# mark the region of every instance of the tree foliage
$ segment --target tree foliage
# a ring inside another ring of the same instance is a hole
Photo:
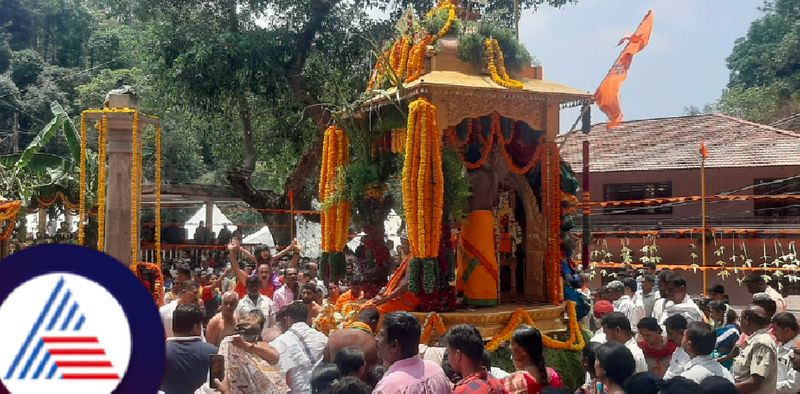
[[[746,36],[737,40],[731,54],[726,61],[731,72],[728,86],[717,106],[724,112],[758,122],[770,123],[800,111],[800,33],[800,0],[776,0],[766,1],[762,9],[764,14],[752,23]]]

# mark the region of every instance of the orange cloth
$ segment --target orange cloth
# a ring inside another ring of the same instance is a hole
[[[420,305],[420,301],[411,291],[407,291],[400,296],[400,297],[377,306],[378,311],[382,314],[398,311],[414,311]],[[384,294],[389,294],[397,289],[405,276],[411,258],[409,255],[398,267],[390,279],[386,287]]]
[[[627,39],[627,44],[598,88],[594,96],[595,102],[602,111],[606,114],[609,119],[607,127],[611,129],[619,124],[623,118],[619,97],[620,88],[626,77],[634,56],[644,49],[648,44],[652,30],[653,24],[653,12],[649,11],[633,35],[622,39],[620,44]]]
[[[471,305],[482,306],[497,305],[498,267],[495,251],[494,220],[492,212],[487,210],[472,211],[462,225],[460,246],[458,256],[458,265],[456,275],[457,289],[464,292],[464,302]]]

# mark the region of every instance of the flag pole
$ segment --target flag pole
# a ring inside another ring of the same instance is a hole
[[[706,158],[704,153],[701,160],[701,190],[702,202],[701,206],[702,224],[702,249],[703,283],[703,296],[706,297],[708,286],[708,276],[705,268],[707,264],[707,250],[706,245],[707,239],[707,222],[706,199],[705,162]]]

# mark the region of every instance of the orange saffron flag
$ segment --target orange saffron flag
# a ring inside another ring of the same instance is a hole
[[[651,9],[646,15],[634,34],[621,40],[619,44],[628,41],[625,47],[598,88],[594,96],[595,102],[599,107],[608,117],[608,129],[615,127],[621,122],[623,117],[619,97],[620,89],[627,76],[633,57],[645,48],[649,42],[653,24],[653,13]]]
[[[703,159],[704,160],[708,158],[708,151],[704,142],[701,143],[700,152]]]

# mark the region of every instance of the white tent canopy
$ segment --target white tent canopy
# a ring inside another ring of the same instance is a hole
[[[223,225],[227,225],[229,230],[233,233],[237,228],[221,211],[217,205],[213,205],[212,210],[212,230],[216,236],[223,227]],[[187,231],[187,236],[192,240],[196,230],[200,222],[206,220],[206,205],[203,205],[190,219],[185,222],[185,227]]]
[[[275,246],[273,237],[270,230],[268,226],[265,226],[256,232],[244,238],[242,241],[243,244],[258,244],[272,248]]]

